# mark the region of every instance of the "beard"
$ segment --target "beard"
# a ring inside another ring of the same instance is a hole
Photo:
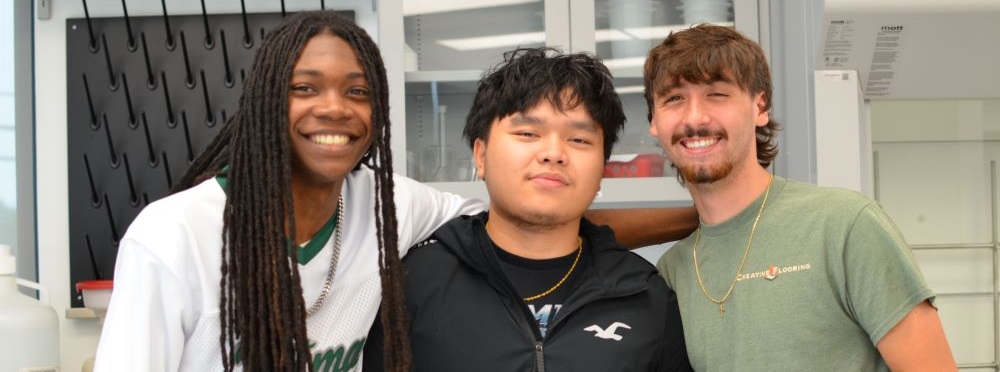
[[[713,166],[697,165],[675,165],[684,181],[689,184],[709,184],[723,179],[731,173],[733,165],[730,161]]]
[[[536,211],[514,210],[506,209],[497,205],[491,205],[492,211],[500,215],[509,222],[521,229],[528,231],[547,231],[563,225],[572,219],[567,217],[565,213],[551,212],[551,213]]]
[[[730,174],[733,168],[733,162],[730,160],[717,164],[704,165],[696,164],[674,164],[682,178],[687,184],[709,184],[721,180]],[[717,137],[720,141],[728,138],[728,134],[721,130],[710,130],[706,128],[697,128],[685,127],[682,131],[674,134],[671,139],[671,143],[675,145],[685,138],[694,137]]]

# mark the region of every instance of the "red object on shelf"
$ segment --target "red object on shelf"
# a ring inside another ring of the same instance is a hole
[[[78,291],[88,290],[113,289],[113,280],[86,280],[84,281],[78,282],[75,286]]]
[[[638,154],[633,156],[629,155],[625,156],[619,155],[612,156],[604,169],[603,176],[607,178],[618,178],[629,177],[633,178],[642,177],[662,177],[666,159],[662,155],[656,154]]]

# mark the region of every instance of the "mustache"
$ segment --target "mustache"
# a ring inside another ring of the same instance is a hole
[[[671,144],[675,144],[686,138],[697,137],[716,137],[725,138],[727,137],[725,132],[719,129],[714,130],[707,128],[698,128],[686,127],[681,131],[675,132],[671,138]]]

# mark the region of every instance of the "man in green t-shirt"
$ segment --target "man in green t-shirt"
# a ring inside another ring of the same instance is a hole
[[[821,187],[774,176],[766,169],[778,152],[774,137],[779,125],[770,119],[771,91],[770,71],[761,47],[729,27],[701,25],[672,34],[649,53],[643,73],[651,123],[650,133],[658,139],[689,190],[701,219],[701,228],[663,255],[657,267],[678,296],[690,360],[696,370],[821,370],[870,371],[914,369],[940,371],[957,369],[933,303],[934,298],[900,233],[878,204],[855,192]]]

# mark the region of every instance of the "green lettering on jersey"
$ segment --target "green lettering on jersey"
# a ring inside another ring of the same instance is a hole
[[[325,350],[312,350],[316,345],[315,341],[311,341],[309,346],[312,351],[314,368],[314,372],[345,372],[354,369],[360,361],[366,338],[362,338],[355,341],[351,344],[350,348],[345,351],[344,345],[329,348]],[[241,352],[242,348],[238,339],[235,348],[235,364],[240,365],[242,362]]]
[[[365,342],[365,337],[353,342],[349,349],[345,349],[344,345],[329,348],[325,350],[315,350],[312,352],[314,360],[313,364],[315,372],[345,372],[354,369],[358,364],[360,360]],[[309,346],[316,346],[314,343]]]

